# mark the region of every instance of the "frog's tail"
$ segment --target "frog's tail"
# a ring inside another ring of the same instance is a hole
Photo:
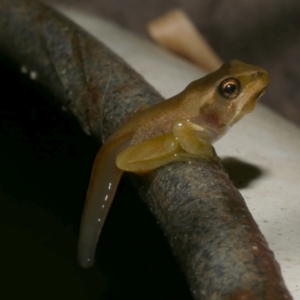
[[[81,266],[86,268],[93,265],[95,252],[100,234],[111,205],[123,171],[116,167],[116,156],[128,146],[132,136],[123,137],[116,139],[107,141],[100,149],[94,161],[92,173],[88,189],[83,213],[81,221],[78,249],[78,261]]]

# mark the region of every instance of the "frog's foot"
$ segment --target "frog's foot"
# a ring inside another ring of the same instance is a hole
[[[125,171],[133,172],[139,174],[145,173],[157,168],[169,162],[178,160],[175,155],[183,151],[179,143],[177,138],[172,134],[167,134],[149,140],[139,144],[131,146],[126,149],[117,156],[116,163],[118,168]]]
[[[214,148],[211,145],[207,146],[205,145],[202,149],[202,151],[195,154],[188,153],[184,151],[179,152],[175,154],[176,160],[179,161],[191,161],[199,158],[217,162],[220,162],[221,160],[217,155]]]
[[[203,157],[212,158],[217,155],[212,145],[208,144],[203,144],[205,143],[198,142],[197,145],[197,151],[189,152],[180,152],[175,155],[178,157]]]

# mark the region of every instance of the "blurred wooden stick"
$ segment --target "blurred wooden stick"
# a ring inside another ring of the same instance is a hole
[[[170,50],[189,59],[208,72],[214,71],[220,67],[222,63],[222,61],[206,41],[196,28],[184,11],[180,9],[176,9],[147,24],[147,30],[150,36],[158,43]]]

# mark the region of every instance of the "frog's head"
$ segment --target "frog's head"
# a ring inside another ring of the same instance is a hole
[[[231,126],[239,120],[246,114],[250,112],[254,109],[256,102],[264,92],[268,85],[269,81],[268,73],[261,67],[246,64],[237,60],[233,60],[223,64],[221,68],[201,79],[201,86],[204,87],[203,93],[201,93],[203,98],[200,102],[199,109],[199,115],[204,123],[216,127]],[[196,82],[192,83],[194,92],[196,92]]]

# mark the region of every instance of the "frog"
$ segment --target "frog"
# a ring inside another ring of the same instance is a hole
[[[96,156],[93,166],[82,217],[78,248],[78,261],[81,266],[86,268],[92,266],[99,237],[122,175],[123,171],[135,173],[141,176],[174,161],[183,161],[188,162],[198,158],[213,159],[217,157],[212,145],[226,133],[231,126],[253,110],[257,101],[264,94],[269,82],[269,74],[261,67],[247,64],[237,60],[232,60],[222,65],[219,69],[191,83],[180,93],[155,105],[149,107],[134,114],[105,141]]]

